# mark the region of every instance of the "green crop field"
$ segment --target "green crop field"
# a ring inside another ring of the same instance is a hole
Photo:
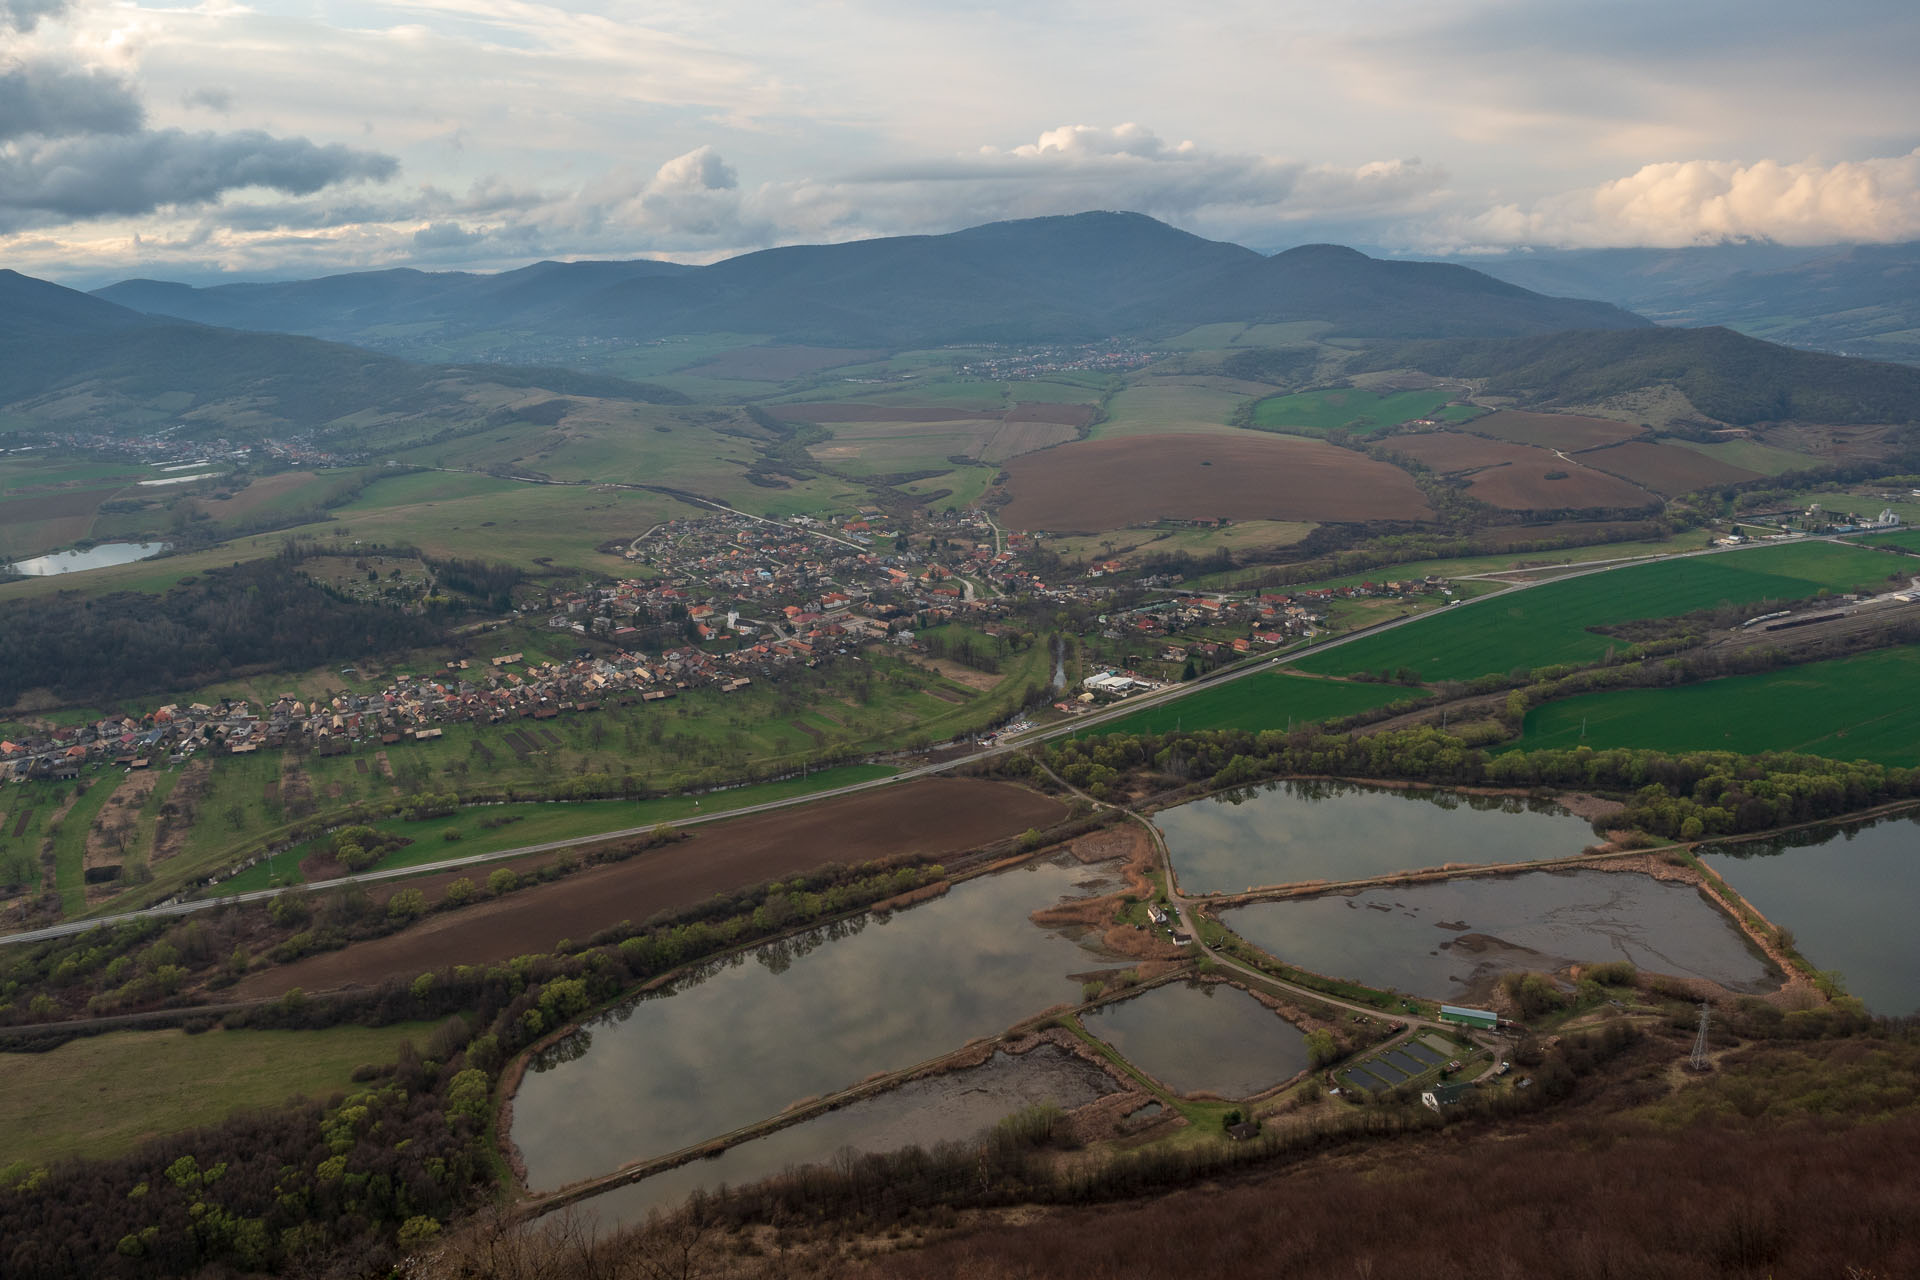
[[[295,1096],[323,1097],[352,1087],[351,1076],[357,1066],[393,1062],[403,1040],[424,1048],[433,1024],[405,1023],[379,1028],[344,1026],[318,1031],[212,1031],[192,1036],[180,1030],[121,1032],[75,1039],[48,1052],[0,1054],[10,1087],[0,1093],[0,1170],[17,1164],[31,1168],[65,1158],[101,1158],[129,1151],[147,1139],[219,1121],[238,1110],[278,1105]]]
[[[1864,547],[1895,547],[1920,553],[1920,528],[1900,530],[1896,532],[1870,535],[1852,539]],[[1920,573],[1920,565],[1914,565],[1915,570]]]
[[[1468,407],[1445,408],[1455,393],[1446,390],[1408,391],[1384,395],[1357,388],[1343,388],[1267,398],[1254,406],[1252,423],[1262,429],[1317,435],[1340,428],[1363,434],[1380,430],[1411,420],[1436,415],[1448,421],[1466,421],[1482,412]]]
[[[1423,681],[1464,680],[1491,673],[1600,659],[1611,648],[1626,645],[1587,628],[1639,619],[1670,617],[1721,604],[1804,598],[1819,592],[1884,582],[1901,564],[1882,553],[1825,542],[1808,542],[1706,556],[1676,558],[1553,582],[1450,608],[1436,616],[1377,636],[1365,637],[1300,662],[1300,669],[1326,675],[1410,668]]]
[[[1234,681],[1086,730],[1083,737],[1107,733],[1162,733],[1180,730],[1235,729],[1261,730],[1339,717],[1417,695],[1422,691],[1397,686],[1319,679],[1275,671]]]
[[[1091,435],[1095,440],[1127,436],[1234,432],[1228,421],[1246,396],[1228,386],[1224,378],[1156,378],[1118,392],[1108,404],[1108,418],[1094,426]]]
[[[1905,695],[1920,678],[1920,647],[1910,646],[1750,676],[1729,677],[1675,688],[1615,691],[1574,697],[1538,706],[1527,714],[1519,748],[1637,747],[1676,751],[1719,749],[1745,753],[1786,749],[1848,760],[1859,759],[1910,767],[1920,763],[1920,706]]]

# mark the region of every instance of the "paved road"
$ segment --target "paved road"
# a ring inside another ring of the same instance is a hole
[[[1259,674],[1282,661],[1290,662],[1433,617],[1440,611],[1430,611],[1386,622],[1311,644],[1276,657],[1263,656],[1215,672],[1204,678],[1124,700],[1108,709],[1002,739],[993,746],[944,761],[917,766],[885,778],[662,824],[651,824],[388,871],[372,872],[310,884],[304,888],[315,890],[433,873],[647,833],[659,825],[682,827],[829,799],[957,769],[1060,737],[1064,737],[1221,684]],[[0,935],[0,945],[33,942],[75,934],[99,926],[148,917],[182,915],[232,902],[268,900],[282,890],[261,890],[231,896],[169,903],[137,911],[67,922],[32,931]],[[1447,608],[1445,612],[1476,607],[1546,583],[1522,583]],[[1738,547],[1714,547],[1663,558],[1668,559],[1739,553],[1767,543]],[[1546,581],[1553,583],[1610,571],[1636,560],[1565,573]],[[1796,540],[1841,541],[1836,536]]]

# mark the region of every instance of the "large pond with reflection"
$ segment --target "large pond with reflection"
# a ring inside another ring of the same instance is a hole
[[[997,1051],[980,1066],[915,1081],[730,1148],[716,1157],[697,1160],[584,1200],[580,1207],[602,1226],[639,1222],[653,1209],[672,1209],[695,1190],[748,1184],[794,1167],[833,1159],[840,1151],[879,1152],[974,1139],[1014,1112],[1041,1103],[1071,1110],[1118,1091],[1120,1086],[1100,1067],[1057,1047],[1044,1044],[1018,1056]]]
[[[15,572],[29,576],[49,576],[129,563],[155,556],[168,549],[171,544],[162,542],[140,543],[109,542],[97,544],[89,549],[64,551],[15,562],[10,566]]]
[[[1540,871],[1514,875],[1470,878],[1250,905],[1221,912],[1222,923],[1274,956],[1309,970],[1385,989],[1454,1000],[1483,997],[1505,972],[1558,970],[1570,964],[1625,960],[1652,972],[1709,979],[1736,991],[1754,993],[1777,989],[1782,976],[1729,918],[1694,888],[1633,873],[1594,871]]]
[[[1023,866],[964,882],[940,899],[891,916],[864,916],[736,956],[657,994],[636,998],[588,1022],[580,1033],[530,1068],[515,1098],[512,1137],[520,1147],[531,1188],[548,1189],[692,1145],[777,1114],[794,1103],[851,1086],[871,1074],[908,1067],[1005,1029],[1026,1016],[1079,998],[1078,974],[1116,964],[1062,932],[1035,927],[1028,913],[1066,898],[1115,888],[1112,872],[1061,859]]]
[[[1242,1099],[1263,1092],[1307,1068],[1309,1059],[1304,1034],[1245,991],[1224,983],[1181,982],[1162,985],[1130,999],[1103,1006],[1082,1018],[1088,1031],[1109,1043],[1124,1057],[1175,1092],[1185,1095],[1209,1094],[1224,1099]]]
[[[1701,855],[1704,861],[1774,924],[1790,929],[1801,954],[1818,969],[1838,971],[1843,986],[1876,1013],[1894,1016],[1920,1013],[1920,874],[1920,816],[1906,815],[1867,824],[1818,828],[1767,841],[1745,843]]]
[[[1590,824],[1555,805],[1520,797],[1491,797],[1428,789],[1392,789],[1322,781],[1289,781],[1212,796],[1162,811],[1153,816],[1165,838],[1183,892],[1198,894],[1239,892],[1251,887],[1315,880],[1345,881],[1456,862],[1482,864],[1529,861],[1576,855],[1595,840]]]

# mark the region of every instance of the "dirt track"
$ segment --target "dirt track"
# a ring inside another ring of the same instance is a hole
[[[424,973],[450,963],[486,963],[548,948],[563,938],[583,939],[622,920],[641,921],[664,909],[686,907],[719,893],[838,862],[855,863],[892,854],[958,852],[1058,820],[1065,811],[1057,801],[1009,785],[975,780],[936,778],[695,829],[690,838],[618,864],[578,873],[555,883],[430,918],[404,932],[251,975],[231,991],[235,999],[276,996],[296,987],[312,992]],[[422,889],[431,903],[454,874],[399,882]],[[483,883],[489,867],[471,877]],[[528,860],[532,866],[554,855]]]

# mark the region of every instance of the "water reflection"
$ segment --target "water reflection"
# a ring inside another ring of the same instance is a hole
[[[1101,887],[1084,867],[1070,860],[1022,867],[963,883],[944,897],[890,917],[859,917],[774,945],[716,962],[664,992],[629,1001],[589,1024],[591,1051],[565,1061],[544,1059],[527,1073],[514,1102],[513,1136],[521,1149],[532,1188],[550,1188],[700,1142],[771,1116],[797,1101],[846,1088],[867,1076],[924,1061],[1079,995],[1073,974],[1114,963],[1058,933],[1036,928],[1026,917],[1039,907]]]
[[[1226,793],[1162,811],[1153,818],[1163,832],[1182,888],[1189,893],[1231,893],[1251,887],[1321,879],[1343,881],[1455,862],[1483,864],[1572,856],[1594,840],[1590,824],[1556,806],[1522,797],[1484,796],[1429,789],[1388,789],[1325,781],[1290,781]]]
[[[1896,1016],[1920,1012],[1920,930],[1914,926],[1920,907],[1920,817],[1908,815],[1870,823],[1818,827],[1762,841],[1747,842],[1702,855],[1705,861],[1769,920],[1793,931],[1799,951],[1815,966],[1838,972],[1847,991],[1861,998],[1873,1012]]]
[[[1246,906],[1222,912],[1222,922],[1277,958],[1313,971],[1374,986],[1443,999],[1483,997],[1504,972],[1558,970],[1570,964],[1625,960],[1650,971],[1713,980],[1735,991],[1758,992],[1777,988],[1781,977],[1729,919],[1693,888],[1631,873],[1576,871],[1462,879]]]
[[[580,1207],[604,1227],[641,1221],[650,1209],[674,1207],[695,1190],[747,1184],[801,1164],[825,1162],[843,1149],[876,1152],[974,1139],[1010,1114],[1028,1106],[1048,1102],[1070,1111],[1119,1090],[1102,1068],[1052,1045],[1043,1045],[1017,1056],[997,1051],[981,1066],[917,1081],[732,1148],[715,1158],[697,1160],[584,1201]]]
[[[1303,1034],[1246,992],[1225,983],[1184,982],[1162,985],[1131,999],[1104,1006],[1083,1018],[1087,1029],[1176,1093],[1187,1095],[1204,1093],[1231,1099],[1250,1097],[1284,1081],[1310,1065]]]
[[[16,562],[10,566],[14,572],[29,576],[49,576],[134,562],[157,555],[170,548],[171,543],[134,543],[110,542],[98,544],[88,549],[53,553]]]

